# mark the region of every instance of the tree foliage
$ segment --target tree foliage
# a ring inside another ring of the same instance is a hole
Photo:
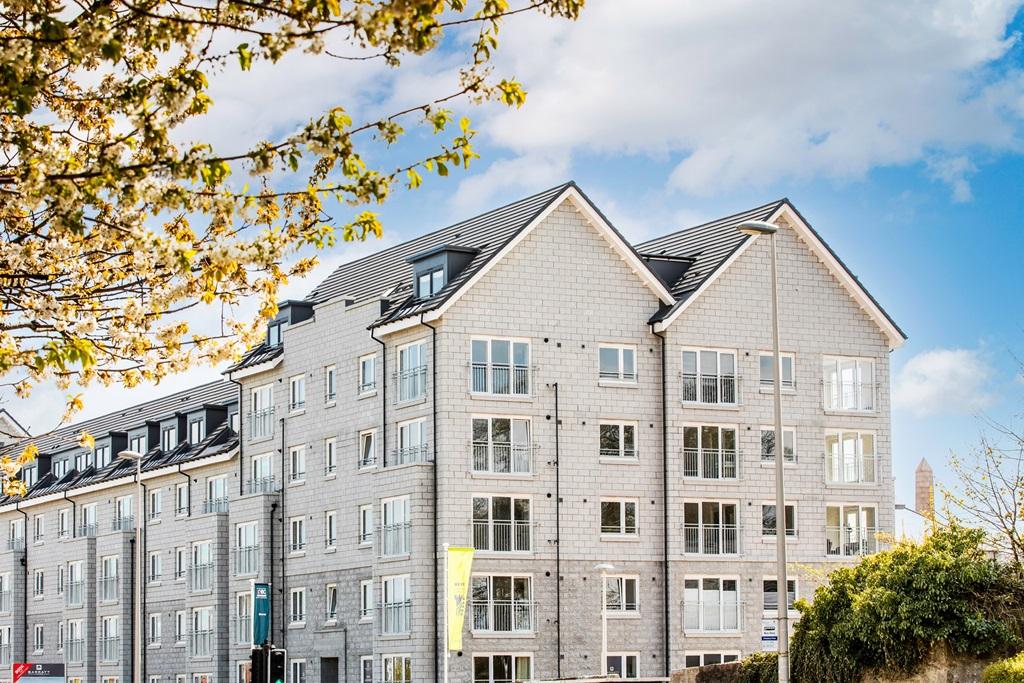
[[[463,0],[217,0],[0,0],[0,360],[0,377],[22,397],[41,381],[54,380],[63,388],[117,382],[129,387],[206,362],[229,360],[260,337],[263,321],[275,315],[278,285],[310,270],[316,248],[382,233],[377,214],[359,209],[339,220],[327,214],[326,206],[370,206],[383,202],[397,186],[417,187],[428,172],[446,176],[453,167],[466,167],[475,156],[471,123],[447,108],[456,98],[521,106],[527,96],[520,82],[492,74],[490,64],[504,17],[527,10],[575,19],[584,0],[534,0],[513,9],[506,0],[482,0],[471,7]],[[366,120],[354,120],[342,100],[281,139],[255,140],[245,149],[217,149],[210,140],[186,141],[180,127],[211,112],[210,78],[275,62],[290,52],[303,51],[322,59],[381,60],[398,69],[405,57],[435,51],[452,29],[468,33],[456,86],[414,106]],[[367,161],[370,146],[391,146],[408,128],[434,132],[437,142],[432,152],[385,168]],[[215,330],[195,330],[183,312],[204,305]],[[256,321],[234,313],[237,303],[254,297],[259,305]],[[7,481],[32,452],[3,465]],[[64,418],[82,406],[80,397],[70,396]]]
[[[985,656],[1004,652],[1021,642],[1022,608],[1024,604],[1024,584],[1013,569],[990,558],[983,547],[983,532],[953,525],[936,531],[922,543],[902,542],[891,549],[865,558],[855,566],[831,571],[828,582],[815,592],[813,603],[797,602],[802,615],[795,629],[791,651],[794,682],[837,683],[856,683],[865,671],[878,670],[894,674],[912,673],[938,644],[945,644],[954,655]]]

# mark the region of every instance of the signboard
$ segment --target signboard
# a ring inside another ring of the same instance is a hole
[[[778,651],[777,621],[774,619],[764,619],[762,622],[762,633],[761,637],[762,651],[769,652],[774,652]]]
[[[12,679],[13,683],[23,680],[27,683],[65,683],[65,665],[61,663],[16,663],[12,663]]]
[[[253,607],[253,637],[252,641],[254,646],[260,646],[269,641],[271,624],[271,589],[268,583],[254,583],[252,591]]]

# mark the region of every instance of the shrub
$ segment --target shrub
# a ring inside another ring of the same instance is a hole
[[[696,677],[697,683],[777,683],[777,655],[773,653],[756,653],[745,659],[738,662],[707,667],[699,670]]]
[[[982,673],[982,683],[1024,683],[1024,651],[1013,657],[994,663],[985,668]]]
[[[802,615],[795,628],[791,649],[793,683],[855,683],[870,669],[894,675],[910,674],[924,661],[935,646],[944,642],[954,655],[985,656],[1007,652],[1021,642],[1019,616],[1024,594],[1020,579],[1011,569],[988,558],[980,546],[984,535],[977,530],[952,527],[934,533],[922,543],[900,542],[892,549],[867,557],[855,566],[831,571],[827,584],[816,590],[812,604],[797,602]]]

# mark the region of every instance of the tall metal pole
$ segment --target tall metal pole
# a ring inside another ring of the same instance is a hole
[[[772,317],[775,371],[774,376],[775,481],[776,491],[777,592],[779,596],[777,613],[778,627],[778,683],[789,683],[788,579],[787,574],[786,525],[784,473],[784,445],[781,402],[782,367],[780,345],[780,327],[778,305],[778,272],[776,248],[776,233],[772,233],[770,237],[771,263]]]
[[[602,644],[600,664],[601,676],[606,676],[608,672],[607,669],[608,645],[608,620],[606,586],[607,575],[606,570],[602,570],[602,579],[600,593],[602,605],[601,607],[602,621]]]
[[[144,503],[143,499],[144,495],[141,479],[142,467],[142,460],[140,456],[136,461],[137,498],[135,528],[136,538],[135,547],[134,616],[134,635],[135,645],[133,655],[133,677],[134,683],[142,683],[142,660],[144,629],[142,609],[142,597],[144,581],[145,559],[143,555]]]
[[[443,682],[448,683],[449,679],[449,634],[448,611],[448,575],[449,543],[443,543],[443,561],[444,565],[443,574],[443,615],[444,641],[443,662]]]

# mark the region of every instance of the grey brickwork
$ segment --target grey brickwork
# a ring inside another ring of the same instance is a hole
[[[476,577],[519,577],[516,599],[506,606],[497,587],[488,602],[469,607],[462,652],[450,655],[451,681],[473,681],[474,657],[507,654],[531,656],[534,679],[591,675],[601,670],[602,562],[635,585],[636,604],[608,616],[608,651],[633,656],[640,675],[659,676],[700,653],[748,654],[762,647],[763,580],[773,574],[774,537],[762,533],[762,504],[773,500],[773,470],[761,456],[761,428],[771,422],[771,389],[759,383],[759,353],[769,350],[767,240],[755,241],[659,335],[649,322],[664,304],[624,255],[570,200],[554,209],[437,319],[370,329],[384,309],[379,298],[353,302],[341,296],[316,304],[313,317],[283,330],[283,353],[231,373],[240,384],[241,445],[218,455],[164,466],[144,476],[147,492],[160,491],[161,512],[146,519],[145,615],[160,615],[161,637],[147,638],[145,674],[162,682],[244,682],[248,622],[238,607],[254,580],[273,583],[274,641],[303,663],[307,682],[361,682],[361,658],[372,657],[374,680],[392,680],[383,669],[387,657],[410,656],[413,681],[434,680],[439,668],[441,544],[474,546],[474,496],[528,499],[529,515],[516,551],[479,550],[472,569]],[[792,356],[795,382],[783,392],[784,423],[796,431],[795,462],[787,465],[788,497],[796,507],[796,533],[789,541],[799,597],[810,598],[821,570],[877,548],[877,533],[893,531],[888,339],[821,261],[785,223],[780,233],[782,348]],[[69,676],[88,682],[131,678],[131,579],[134,532],[112,529],[115,499],[136,490],[131,475],[23,502],[27,547],[0,548],[0,572],[10,593],[9,611],[0,611],[0,627],[11,626],[11,656],[18,661],[36,623],[45,624],[43,651],[26,653],[31,661],[67,658],[69,647],[57,648],[58,623],[81,618],[85,629],[83,662],[69,664]],[[528,391],[522,397],[471,392],[473,338],[515,339],[529,343]],[[529,419],[528,472],[512,474],[473,471],[473,417]],[[689,349],[730,351],[737,365],[733,405],[685,402],[683,353]],[[866,412],[826,411],[823,359],[834,355],[872,362],[874,406]],[[737,438],[736,477],[689,476],[683,440],[686,426],[731,429]],[[826,473],[825,434],[869,432],[877,459],[868,482],[831,483]],[[426,346],[423,397],[399,401],[399,349],[421,340]],[[698,528],[698,553],[685,523],[685,503],[733,505],[736,527]],[[636,381],[600,379],[597,353],[602,343],[629,347],[635,355]],[[635,430],[636,458],[600,457],[600,423],[626,423]],[[73,503],[78,526],[84,505],[97,504],[97,536],[57,535],[58,513]],[[635,504],[636,533],[602,533],[602,500]],[[68,605],[67,585],[58,593],[57,569],[79,560],[83,567],[81,605]],[[422,418],[424,448],[404,453],[413,462],[398,464],[401,424]],[[116,600],[98,599],[102,557],[118,556],[120,571]],[[104,616],[121,620],[116,661],[101,661],[99,634]],[[407,496],[408,522],[381,529],[383,501]],[[734,583],[694,609],[686,581]],[[396,577],[408,577],[408,599],[383,608],[383,585]],[[273,415],[252,418],[254,389],[270,386]],[[376,353],[375,388],[360,388],[358,358]],[[373,465],[360,467],[360,431],[377,430]],[[273,484],[253,482],[254,460],[269,456]],[[193,619],[204,608],[212,608],[209,639],[193,632]],[[209,541],[211,567],[192,567],[193,545]],[[227,503],[208,499],[209,479],[226,477]],[[304,376],[305,404],[290,407],[290,379]],[[373,539],[359,536],[362,505],[372,508]],[[306,590],[302,618],[291,622],[291,595]],[[372,581],[372,609],[359,612],[362,581]],[[872,529],[847,528],[848,519],[869,519],[860,507],[874,509]],[[22,517],[13,501],[0,509],[0,525]],[[46,572],[42,596],[29,596],[35,569]],[[46,514],[45,537],[32,540],[32,517]],[[304,475],[292,470],[290,451],[304,448]],[[176,510],[176,489],[188,482],[189,508]],[[839,531],[827,531],[828,506],[838,507]],[[327,585],[337,587],[337,613],[328,614]],[[159,554],[162,573],[149,577],[148,554]],[[327,396],[326,368],[335,368],[336,395]],[[186,614],[184,639],[175,638],[176,613]],[[186,572],[175,575],[178,548],[186,552]],[[327,468],[326,441],[334,442],[336,466]],[[300,520],[305,530],[302,547],[290,530]],[[138,428],[128,411],[117,431]],[[326,519],[334,511],[335,536],[329,540]],[[238,526],[255,523],[252,542]],[[191,405],[173,411],[192,415],[203,406]],[[664,376],[667,412],[661,409]]]

